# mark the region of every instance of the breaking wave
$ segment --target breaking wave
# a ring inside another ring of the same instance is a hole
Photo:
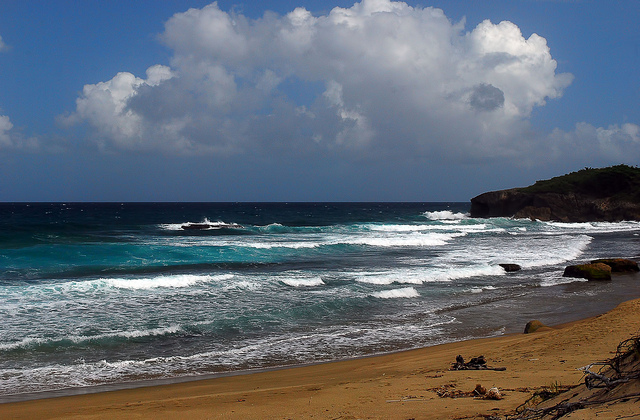
[[[189,287],[199,283],[228,280],[234,277],[229,273],[228,275],[219,275],[215,276],[205,275],[179,275],[161,276],[152,278],[134,279],[100,279],[110,286],[123,289],[143,289],[166,288],[180,288]]]
[[[410,298],[419,297],[420,295],[416,289],[412,287],[407,287],[405,288],[386,290],[382,291],[373,293],[372,296],[379,298],[385,299],[404,298]]]
[[[320,286],[325,284],[320,277],[302,278],[289,277],[285,278],[279,280],[283,283],[289,286],[296,287],[309,287]]]
[[[447,210],[442,211],[434,211],[430,212],[428,211],[424,213],[424,216],[431,220],[438,221],[457,221],[466,219],[470,218],[468,213],[458,213]]]

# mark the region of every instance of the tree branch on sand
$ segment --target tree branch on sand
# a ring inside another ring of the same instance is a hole
[[[592,363],[580,369],[585,373],[583,390],[576,392],[575,387],[573,391],[561,393],[548,400],[534,406],[536,400],[540,399],[538,392],[516,409],[515,414],[506,416],[506,420],[552,420],[561,418],[574,411],[594,406],[619,402],[625,402],[631,399],[640,398],[640,335],[637,335],[620,343],[614,357],[605,361]],[[601,366],[597,372],[591,369],[595,366]],[[491,416],[495,420],[500,417]],[[559,400],[556,404],[551,404]]]

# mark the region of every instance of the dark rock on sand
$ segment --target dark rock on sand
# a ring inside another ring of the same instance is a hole
[[[629,273],[636,272],[640,271],[637,262],[631,260],[619,258],[613,258],[609,259],[599,259],[590,262],[594,264],[597,263],[602,263],[608,265],[613,273]]]
[[[566,267],[562,277],[584,278],[590,280],[611,280],[611,274],[612,270],[609,265],[602,263],[594,263],[590,264],[572,265]]]
[[[539,330],[546,330],[551,329],[548,327],[540,321],[538,320],[532,320],[527,323],[525,327],[524,332],[526,334],[533,333]]]

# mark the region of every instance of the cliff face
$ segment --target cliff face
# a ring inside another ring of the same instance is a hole
[[[615,167],[600,169],[585,169],[578,172],[544,181],[539,181],[530,187],[488,192],[471,199],[471,217],[510,217],[573,222],[640,220],[640,169],[620,165]]]

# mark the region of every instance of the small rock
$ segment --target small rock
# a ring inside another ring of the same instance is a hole
[[[521,266],[517,264],[507,263],[503,264],[497,264],[500,266],[507,272],[513,272],[521,270]]]
[[[524,332],[526,334],[532,333],[540,329],[541,328],[548,328],[548,327],[538,320],[532,320],[527,323],[525,327]]]

